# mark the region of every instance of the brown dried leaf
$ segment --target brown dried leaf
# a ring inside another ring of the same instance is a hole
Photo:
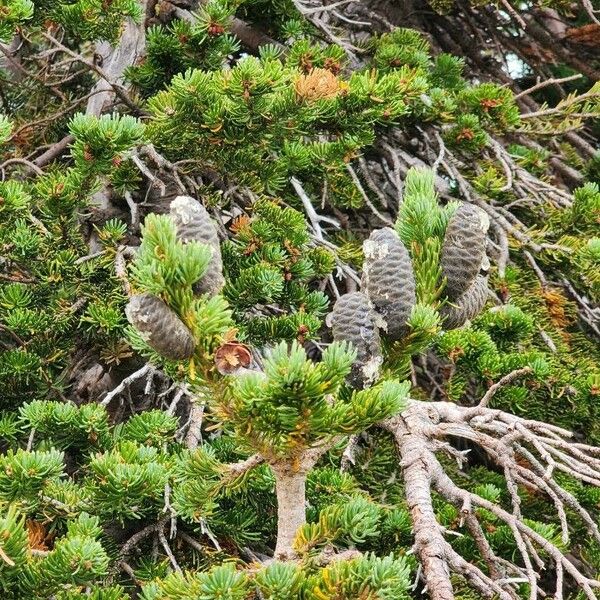
[[[241,368],[247,368],[252,361],[252,356],[250,351],[246,345],[233,341],[224,344],[215,352],[215,364],[219,373],[225,375],[234,373]]]

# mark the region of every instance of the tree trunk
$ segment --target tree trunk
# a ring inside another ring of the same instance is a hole
[[[145,20],[147,4],[147,0],[143,0],[142,5],[143,12],[141,23],[137,24],[130,19],[126,21],[121,35],[117,43],[113,46],[107,42],[100,42],[96,47],[96,52],[102,59],[102,68],[110,80],[100,79],[93,88],[94,95],[89,98],[85,114],[99,116],[107,104],[111,103],[115,96],[112,84],[121,85],[126,68],[135,64],[145,51]]]
[[[306,521],[306,478],[321,456],[339,440],[339,436],[322,445],[306,449],[300,455],[293,457],[288,457],[268,463],[275,474],[278,511],[278,524],[276,548],[274,554],[275,558],[282,560],[288,560],[296,557],[296,553],[293,548],[293,544],[297,531]]]
[[[277,541],[275,551],[275,558],[283,560],[294,558],[293,542],[299,528],[305,523],[306,487],[306,473],[304,469],[297,471],[291,461],[271,466],[275,475],[278,513]]]

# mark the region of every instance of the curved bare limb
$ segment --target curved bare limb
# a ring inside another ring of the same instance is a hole
[[[565,574],[571,577],[589,600],[595,600],[600,582],[587,576],[570,560],[562,549],[529,526],[521,513],[518,486],[524,486],[548,497],[555,506],[561,527],[563,543],[568,543],[567,507],[578,514],[592,535],[600,542],[600,532],[593,518],[584,506],[554,479],[554,472],[561,471],[581,481],[600,486],[600,458],[596,448],[573,442],[569,431],[549,424],[526,419],[485,406],[463,407],[447,402],[422,402],[413,400],[401,414],[379,424],[394,435],[404,476],[406,498],[413,522],[415,551],[421,562],[423,577],[431,600],[453,600],[454,596],[450,573],[461,575],[485,598],[498,597],[504,600],[518,597],[515,585],[529,583],[529,596],[532,600],[547,595],[540,587],[540,571],[548,560],[555,564],[556,582],[555,598],[562,598],[563,581]],[[462,461],[460,454],[447,440],[464,439],[481,448],[504,473],[511,502],[511,510],[458,486],[444,469],[437,455],[442,452]],[[434,491],[459,510],[461,517],[460,525],[470,534],[487,568],[470,564],[445,540],[443,528],[436,518],[432,501]],[[486,509],[511,530],[520,556],[520,564],[508,562],[495,554],[479,521],[476,509]]]

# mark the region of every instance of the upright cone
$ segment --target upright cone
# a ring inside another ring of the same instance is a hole
[[[488,294],[487,277],[477,276],[467,291],[463,294],[451,304],[443,306],[440,313],[444,320],[443,327],[448,330],[458,328],[479,314],[483,308],[487,300]]]
[[[382,361],[381,344],[376,323],[376,316],[366,296],[361,291],[342,295],[336,302],[329,319],[331,325],[334,340],[351,342],[357,352],[357,357],[347,382],[354,387],[367,387],[374,382],[377,377]]]
[[[395,340],[402,338],[408,331],[407,321],[416,302],[416,294],[415,281],[411,259],[408,251],[394,230],[389,227],[373,231],[363,245],[365,260],[363,264],[363,278],[361,287],[382,317],[382,327],[390,339]]]
[[[148,293],[144,293],[131,297],[125,310],[128,320],[141,334],[150,347],[166,358],[172,360],[180,360],[189,358],[193,355],[195,344],[192,334],[171,308],[161,299]]]
[[[211,295],[217,294],[225,284],[220,246],[217,230],[213,221],[203,205],[193,198],[188,196],[177,196],[170,206],[170,213],[177,229],[178,238],[185,243],[195,241],[208,245],[212,251],[212,257],[205,274],[193,287],[195,293],[199,295],[207,293]]]
[[[449,221],[446,231],[441,254],[442,275],[447,279],[446,294],[451,300],[456,299],[467,291],[479,273],[485,253],[485,246],[487,227],[490,225],[484,212],[472,205],[468,204],[461,204]]]

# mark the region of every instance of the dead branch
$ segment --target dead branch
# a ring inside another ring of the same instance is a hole
[[[567,508],[578,514],[592,536],[600,541],[600,532],[593,517],[572,494],[563,488],[552,476],[558,471],[593,485],[600,485],[600,459],[596,448],[572,442],[570,432],[550,424],[521,418],[486,406],[497,389],[525,373],[524,368],[511,372],[491,388],[477,407],[463,407],[447,402],[410,401],[408,406],[401,414],[379,424],[394,436],[404,474],[406,498],[413,522],[415,551],[421,562],[423,577],[432,600],[454,600],[451,573],[461,575],[485,598],[499,597],[505,600],[517,598],[517,585],[526,581],[529,585],[529,597],[533,600],[546,594],[539,586],[540,572],[548,559],[556,566],[556,598],[562,598],[563,576],[569,575],[589,600],[595,599],[600,582],[587,576],[569,559],[564,550],[545,538],[528,525],[521,512],[518,488],[524,486],[547,497],[555,507],[564,542],[568,542]],[[511,502],[511,511],[459,486],[447,474],[437,456],[441,452],[457,458],[460,464],[463,459],[447,440],[462,439],[479,446],[504,473]],[[443,536],[447,533],[436,519],[431,497],[434,491],[459,510],[461,515],[460,525],[471,535],[487,568],[485,573],[479,566],[466,562]],[[511,563],[497,556],[491,547],[476,512],[478,508],[486,509],[511,530],[520,558],[519,562]]]
[[[531,367],[526,367],[514,370],[500,379],[499,381],[491,386],[482,398],[478,406],[484,407],[487,406],[498,390],[521,376],[532,372]]]
[[[153,366],[148,362],[146,365],[127,377],[113,390],[106,395],[100,404],[107,407],[111,400],[120,394],[134,382],[144,377],[151,378],[153,377],[155,370]]]

